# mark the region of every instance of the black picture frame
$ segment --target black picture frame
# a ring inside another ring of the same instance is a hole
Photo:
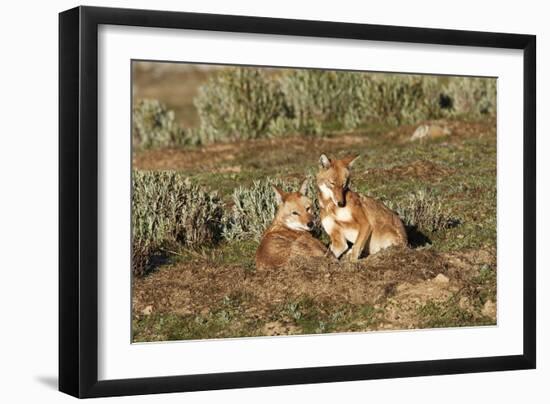
[[[536,36],[527,35],[312,21],[159,11],[86,7],[77,7],[59,14],[59,311],[59,390],[80,398],[298,384],[480,372],[536,368],[536,201],[535,123],[536,119]],[[98,381],[98,146],[98,28],[100,24],[283,35],[399,42],[517,49],[522,50],[524,63],[523,126],[524,155],[523,160],[524,177],[523,282],[523,353],[519,355],[473,358],[256,371]]]

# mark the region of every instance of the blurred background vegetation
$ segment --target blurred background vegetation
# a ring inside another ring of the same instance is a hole
[[[446,117],[477,117],[496,114],[496,79],[453,77],[297,69],[271,69],[247,67],[221,67],[204,65],[166,64],[134,62],[133,146],[144,148],[202,144],[302,134],[322,136],[342,130],[350,130],[381,122],[387,125],[407,124]],[[170,78],[165,77],[166,66],[171,67]],[[160,84],[154,83],[155,77],[161,77]]]

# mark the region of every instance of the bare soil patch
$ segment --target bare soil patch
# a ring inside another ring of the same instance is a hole
[[[307,137],[302,136],[251,140],[228,143],[207,145],[200,147],[135,151],[133,157],[133,168],[143,170],[214,170],[223,171],[226,166],[234,167],[244,159],[246,163],[252,166],[263,164],[276,164],[279,159],[287,159],[291,156],[298,156],[306,161],[318,159],[319,150],[339,151],[353,145],[368,143],[368,137],[357,135],[341,135],[333,138]]]
[[[365,329],[402,329],[424,327],[417,309],[428,302],[434,304],[443,303],[459,292],[463,307],[469,310],[480,311],[481,307],[475,308],[475,293],[470,290],[472,281],[481,266],[495,267],[494,251],[481,250],[441,254],[430,249],[420,250],[396,248],[380,252],[357,263],[320,260],[294,261],[285,270],[271,271],[255,271],[235,265],[216,266],[206,261],[185,262],[163,267],[158,271],[144,278],[134,280],[133,311],[136,318],[156,313],[168,313],[180,315],[206,315],[227,299],[237,301],[246,319],[258,321],[266,320],[263,329],[269,335],[301,333],[300,328],[291,322],[269,321],[285,302],[299,301],[309,299],[322,307],[335,307],[345,305],[358,306],[371,305],[379,310],[378,321]],[[493,313],[491,306],[485,313]],[[496,312],[491,320],[496,321]]]

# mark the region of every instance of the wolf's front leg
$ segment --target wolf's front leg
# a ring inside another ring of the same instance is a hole
[[[364,249],[371,229],[367,226],[362,226],[359,230],[356,240],[351,250],[351,254],[350,258],[353,262],[359,260]]]
[[[334,232],[330,234],[331,242],[330,249],[337,259],[345,252],[348,248],[347,242],[343,234],[339,231],[332,231]]]

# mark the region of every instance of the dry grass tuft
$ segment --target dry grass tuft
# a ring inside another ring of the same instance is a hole
[[[389,207],[395,210],[404,222],[406,226],[433,233],[439,231],[455,226],[460,223],[459,219],[452,216],[445,207],[442,200],[427,190],[418,190],[395,202],[391,201],[388,203]]]

